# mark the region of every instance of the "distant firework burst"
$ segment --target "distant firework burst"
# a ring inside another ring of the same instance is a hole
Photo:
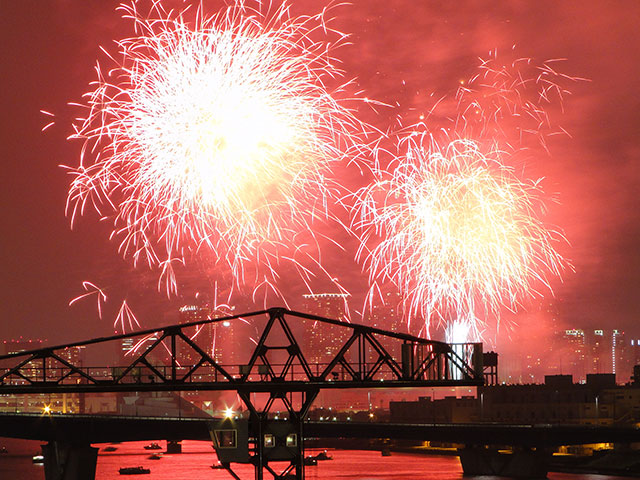
[[[88,113],[72,137],[85,141],[80,165],[71,169],[72,176],[67,209],[73,222],[91,206],[114,223],[113,237],[119,240],[122,255],[161,268],[168,292],[177,289],[173,266],[191,254],[206,252],[218,267],[231,269],[238,284],[273,283],[278,262],[291,261],[302,275],[309,275],[309,267],[299,263],[295,253],[305,249],[296,244],[299,236],[313,237],[312,220],[326,217],[335,186],[329,179],[332,165],[358,152],[364,127],[337,98],[343,87],[330,91],[325,84],[342,76],[329,52],[345,36],[328,28],[322,15],[292,19],[286,3],[272,11],[253,10],[240,1],[207,19],[199,10],[187,21],[184,13],[165,12],[156,1],[150,16],[141,16],[135,3],[123,7],[126,17],[133,19],[138,37],[118,41],[119,53],[115,68],[108,71],[100,68],[93,90],[86,95]],[[320,268],[319,255],[308,254],[310,261]]]
[[[486,313],[496,313],[503,306],[514,307],[522,300],[534,294],[536,287],[548,286],[548,276],[560,274],[563,262],[554,249],[555,234],[546,228],[538,218],[542,205],[539,183],[520,180],[512,168],[505,165],[497,148],[485,152],[477,142],[466,139],[447,140],[440,146],[430,134],[407,135],[399,144],[400,153],[389,169],[377,171],[377,181],[357,193],[358,207],[354,227],[363,241],[358,255],[370,277],[369,300],[373,302],[376,292],[386,284],[395,284],[400,291],[408,318],[423,318],[426,329],[438,321],[454,330],[477,337]]]

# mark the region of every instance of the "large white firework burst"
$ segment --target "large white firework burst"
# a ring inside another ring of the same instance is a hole
[[[90,206],[114,222],[113,236],[119,240],[122,254],[161,268],[169,290],[176,289],[171,262],[184,260],[186,253],[206,250],[220,269],[229,267],[238,283],[272,282],[278,276],[274,265],[289,259],[304,276],[311,271],[292,254],[306,249],[297,243],[298,236],[313,238],[312,219],[327,217],[334,186],[328,179],[333,165],[358,150],[364,127],[337,98],[343,87],[330,90],[325,84],[342,76],[328,52],[345,36],[328,28],[322,15],[293,18],[286,3],[266,12],[239,1],[210,18],[197,11],[188,22],[186,12],[166,12],[157,1],[148,16],[139,14],[136,3],[121,8],[134,23],[138,35],[118,42],[119,50],[115,67],[109,71],[99,68],[93,90],[86,94],[88,113],[73,136],[86,142],[79,166],[71,169],[73,175],[67,207],[73,221]],[[307,259],[319,266],[319,255],[307,253]]]

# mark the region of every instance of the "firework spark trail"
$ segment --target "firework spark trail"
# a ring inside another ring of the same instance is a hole
[[[527,144],[528,138],[533,138],[548,152],[546,140],[549,136],[568,133],[554,122],[549,110],[549,106],[556,105],[563,111],[564,98],[571,94],[568,85],[587,79],[562,73],[557,66],[566,59],[553,59],[537,62],[530,58],[502,59],[494,49],[486,59],[480,59],[479,71],[460,86],[456,94],[457,112],[454,129],[460,136],[471,137],[478,140],[485,139],[503,144],[502,148],[520,149]]]
[[[88,281],[84,281],[82,284],[84,289],[87,293],[81,295],[73,299],[69,302],[69,306],[70,306],[79,301],[92,295],[96,295],[97,299],[97,307],[98,315],[101,320],[102,316],[102,307],[107,300],[107,296],[103,289]]]
[[[55,120],[51,120],[51,118],[55,118],[54,114],[45,110],[40,110],[41,113],[46,116],[49,117],[49,123],[44,126],[41,130],[43,132],[55,124]]]
[[[123,334],[126,332],[127,325],[132,332],[136,328],[140,328],[141,326],[135,315],[131,309],[128,305],[126,300],[124,300],[119,310],[114,323],[114,328],[118,329],[119,325]]]
[[[113,237],[118,239],[122,255],[162,269],[161,279],[169,295],[177,289],[172,263],[203,252],[213,257],[216,265],[230,268],[239,287],[263,278],[274,288],[277,264],[287,260],[302,277],[309,278],[308,268],[297,257],[285,255],[301,231],[313,238],[312,221],[329,218],[328,206],[340,186],[329,179],[333,164],[356,157],[363,148],[361,140],[367,129],[337,98],[344,86],[330,93],[324,82],[342,77],[329,53],[334,46],[327,38],[336,37],[339,45],[345,36],[328,28],[322,16],[291,18],[287,3],[269,13],[253,10],[238,0],[234,5],[207,19],[199,11],[191,25],[182,13],[165,12],[157,1],[149,19],[137,13],[135,5],[123,6],[125,16],[132,19],[139,36],[118,42],[121,58],[110,72],[99,67],[94,89],[86,95],[87,115],[72,137],[85,141],[79,166],[70,168],[72,179],[66,207],[72,223],[90,207],[113,222]],[[326,40],[310,40],[320,36]]]
[[[456,319],[466,324],[476,336],[482,326],[478,319],[483,314],[497,313],[501,306],[514,307],[523,299],[535,293],[536,284],[548,287],[548,275],[559,275],[563,261],[553,248],[555,233],[549,230],[536,218],[540,208],[541,191],[537,182],[521,181],[510,167],[505,166],[499,150],[483,152],[474,141],[463,139],[452,139],[442,147],[430,135],[423,134],[404,137],[399,147],[403,153],[396,158],[397,165],[387,171],[378,171],[378,181],[357,192],[358,207],[354,229],[360,232],[362,243],[357,256],[369,273],[371,285],[368,301],[372,303],[373,297],[381,285],[391,282],[399,288],[409,318],[423,318],[427,332],[431,323],[445,323]]]

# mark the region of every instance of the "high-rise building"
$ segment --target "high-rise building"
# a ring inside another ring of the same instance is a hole
[[[337,354],[348,339],[350,334],[349,328],[318,322],[313,331],[304,336],[305,354],[310,364],[323,364],[328,362]],[[303,294],[303,312],[335,320],[347,320],[347,315],[346,303],[349,295],[340,293]]]
[[[372,309],[367,311],[365,318],[365,323],[374,327],[395,332],[407,333],[407,325],[403,320],[403,316],[400,293],[395,292],[386,292],[383,296],[383,301],[381,305],[373,307]]]
[[[185,324],[207,320],[210,315],[210,310],[208,305],[184,305],[179,310],[179,324]],[[212,352],[212,327],[210,323],[199,327],[194,327],[193,331],[187,332],[187,335],[201,348],[210,356]],[[197,363],[201,356],[189,345],[180,340],[177,347],[177,360],[178,364],[184,367],[189,367]]]
[[[238,319],[234,321],[224,321],[213,324],[212,331],[212,356],[215,361],[224,365],[233,365],[241,363],[241,345],[239,345],[241,336],[240,331],[242,324]],[[228,314],[218,315],[214,314],[213,318],[228,316]]]
[[[585,332],[581,329],[566,329],[562,335],[562,343],[561,347],[564,352],[562,359],[563,363],[562,368],[562,373],[567,374],[572,374],[577,379],[585,379],[586,371],[586,360],[587,349]]]
[[[640,365],[640,337],[635,338],[631,338],[627,344],[628,348],[627,356],[632,367],[636,365]]]
[[[630,365],[627,365],[627,359],[624,333],[620,330],[614,329],[611,335],[611,356],[612,368],[611,372],[617,375],[627,377],[630,375]]]
[[[66,348],[58,352],[58,355],[63,359],[75,366],[79,366],[83,365],[84,361],[83,354],[86,346],[75,346]]]
[[[132,363],[133,360],[137,354],[141,354],[152,345],[160,338],[158,333],[157,333],[143,337],[128,337],[121,339],[118,345],[118,366],[124,366]],[[154,349],[146,358],[153,363],[159,364],[164,361],[156,355],[160,354],[160,349]]]
[[[19,339],[4,341],[3,344],[5,354],[13,354],[38,349],[44,347],[44,343],[42,339],[28,340],[20,338]],[[41,362],[31,362],[21,369],[22,374],[29,378],[35,378],[42,375]]]
[[[120,365],[125,365],[133,353],[134,347],[136,343],[136,339],[132,337],[128,337],[120,340],[119,344],[118,357]]]
[[[604,329],[594,329],[596,330],[588,331],[587,339],[589,353],[588,351],[587,373],[595,374],[600,373],[607,373],[611,372],[611,342],[612,338],[605,334]]]
[[[199,327],[195,327],[192,333],[194,342],[217,362],[224,364],[237,364],[239,355],[238,348],[239,331],[241,327],[241,322],[237,321],[225,321],[205,324]],[[201,305],[186,305],[180,308],[179,315],[180,323],[183,324],[230,316],[233,309],[226,306],[215,308],[207,304]],[[187,344],[182,343],[178,353],[178,360],[181,365],[192,365],[200,361],[200,355]]]

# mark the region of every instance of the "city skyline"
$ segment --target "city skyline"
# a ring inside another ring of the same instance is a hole
[[[517,354],[508,349],[502,350],[498,344],[494,350],[498,359],[496,381],[501,384],[542,384],[547,376],[571,376],[576,384],[585,382],[589,374],[613,374],[617,385],[625,385],[634,381],[635,370],[640,366],[640,331],[623,331],[609,326],[597,329],[561,328],[556,327],[542,331],[546,335],[533,338],[515,338],[515,343],[519,345]],[[235,320],[209,324],[190,330],[189,336],[212,358],[224,365],[236,365],[247,361],[246,351],[257,339],[252,323]],[[313,364],[324,364],[337,353],[348,339],[345,330],[321,323],[308,330],[304,327],[293,325],[292,332],[300,343],[307,361]],[[127,337],[118,342],[114,351],[87,359],[83,346],[62,351],[62,355],[70,361],[89,366],[86,362],[97,362],[108,367],[128,364],[130,357],[152,345],[159,337],[155,335],[142,337]],[[344,318],[344,294],[304,294],[302,304],[306,313],[332,319]],[[240,314],[228,308],[216,308],[201,297],[198,302],[181,306],[178,310],[179,325]],[[0,355],[12,354],[56,345],[45,338],[20,338],[0,339]],[[404,332],[400,321],[388,328],[385,324],[397,305],[393,303],[375,311],[365,324],[397,332]],[[177,365],[184,367],[197,363],[198,354],[181,341],[177,349]],[[159,365],[167,365],[171,362],[168,351],[153,352],[150,358]],[[491,348],[485,343],[485,353]]]

